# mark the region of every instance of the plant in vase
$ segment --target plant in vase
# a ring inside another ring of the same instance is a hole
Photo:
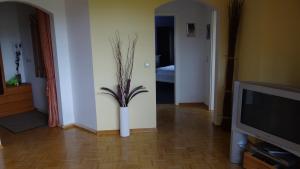
[[[16,72],[15,78],[16,78],[18,82],[17,86],[18,85],[22,83],[21,73],[20,75],[19,69],[21,57],[21,48],[22,48],[21,44],[16,44],[15,47],[16,50],[15,55],[17,56],[15,56]]]
[[[141,93],[149,92],[145,87],[141,85],[130,90],[131,86],[132,74],[134,62],[135,49],[137,41],[137,36],[133,39],[129,39],[129,44],[127,50],[126,56],[124,56],[122,50],[120,37],[118,33],[116,33],[115,37],[111,40],[111,44],[114,58],[116,63],[117,69],[116,73],[117,79],[116,91],[113,90],[106,87],[102,87],[103,93],[110,95],[117,101],[120,107],[120,133],[122,137],[126,137],[130,135],[129,122],[128,106],[131,100],[136,96]]]

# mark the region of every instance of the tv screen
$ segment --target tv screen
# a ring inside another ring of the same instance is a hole
[[[259,92],[244,89],[243,92],[241,114],[241,123],[242,123],[251,127],[265,132],[284,139],[289,141],[300,145],[300,131],[299,133],[300,125],[300,101],[290,99],[272,95],[266,94]]]

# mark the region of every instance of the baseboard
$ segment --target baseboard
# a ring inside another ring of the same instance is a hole
[[[73,123],[75,124],[70,124],[62,126],[63,129],[66,130],[73,128],[75,128],[91,133],[96,134],[97,132],[97,131],[86,126],[78,123]]]
[[[120,131],[119,133],[119,130],[105,130],[101,131],[97,131],[96,135],[99,136],[106,136],[115,135],[119,135]]]
[[[148,133],[157,132],[157,129],[155,128],[139,128],[137,129],[130,129],[130,133],[132,134],[143,133]],[[97,136],[104,136],[115,135],[119,135],[120,133],[120,131],[118,130],[104,130],[102,131],[97,131]]]
[[[82,124],[76,123],[75,122],[75,126],[80,129],[88,132],[96,134],[97,132],[97,130],[93,129]]]
[[[109,130],[97,131],[88,127],[87,127],[84,125],[76,123],[72,124],[70,124],[62,126],[60,127],[64,129],[64,130],[73,129],[71,128],[76,128],[90,133],[95,134],[98,136],[104,136],[115,135],[119,135],[120,131],[118,130]],[[132,134],[141,133],[148,133],[157,132],[157,129],[155,128],[138,128],[136,129],[130,129],[130,133]]]
[[[179,103],[179,106],[194,107],[201,107],[207,110],[209,110],[209,106],[202,102],[198,103]]]
[[[75,125],[75,124],[69,124],[65,125],[60,125],[61,128],[66,130],[69,129],[77,127]]]

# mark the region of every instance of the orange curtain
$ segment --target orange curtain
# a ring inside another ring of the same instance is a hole
[[[41,51],[44,60],[47,83],[46,85],[47,85],[46,89],[48,100],[48,107],[49,118],[48,123],[49,127],[55,127],[59,125],[58,107],[57,100],[56,86],[55,79],[55,74],[53,56],[52,44],[51,35],[50,22],[50,18],[48,14],[42,11],[38,10],[37,9],[37,14],[38,26],[40,38],[41,47]]]

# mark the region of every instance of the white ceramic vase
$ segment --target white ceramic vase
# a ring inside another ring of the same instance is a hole
[[[121,137],[128,137],[130,135],[129,122],[129,118],[128,107],[120,107],[120,133]]]

